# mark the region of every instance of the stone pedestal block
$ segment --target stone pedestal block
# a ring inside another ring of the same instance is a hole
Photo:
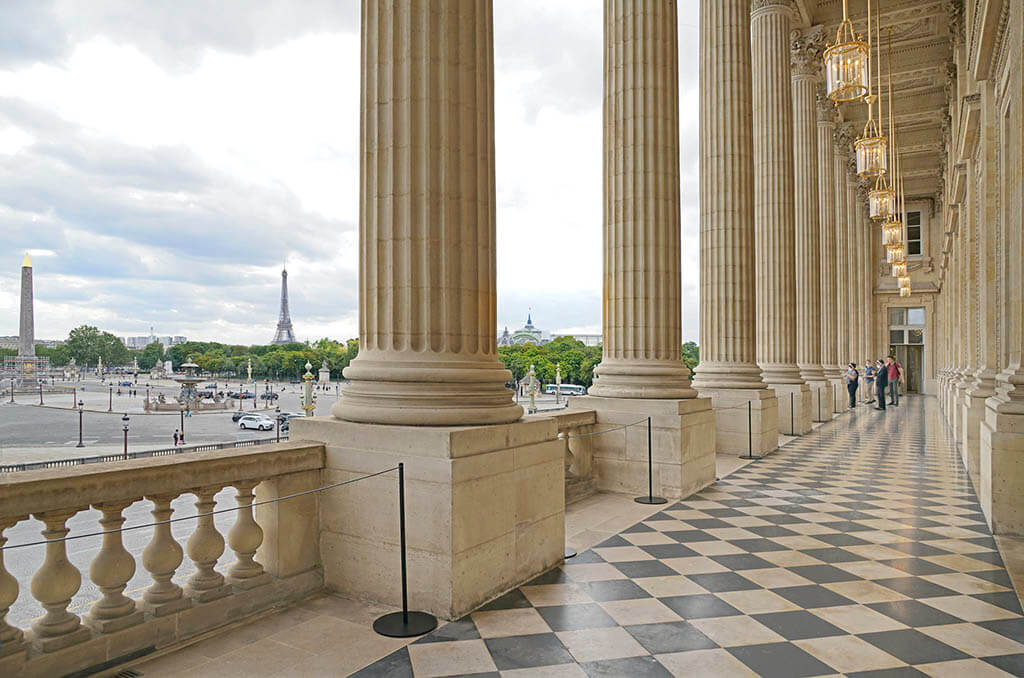
[[[810,388],[811,401],[810,405],[811,419],[815,422],[825,422],[830,421],[833,417],[833,410],[834,406],[833,397],[833,384],[829,381],[813,381],[807,383]]]
[[[781,435],[804,435],[812,429],[812,415],[814,404],[810,387],[806,384],[769,384],[770,388],[775,391],[778,403],[778,430]]]
[[[979,468],[980,482],[979,497],[982,509],[993,533],[1007,535],[1024,536],[1024,504],[1021,500],[1024,495],[1024,414],[1003,414],[989,404],[985,411],[985,419],[980,423],[979,458]]]
[[[324,483],[342,482],[405,463],[409,593],[410,607],[454,619],[556,565],[564,556],[564,444],[558,440],[555,419],[543,418],[504,424],[464,427],[425,427],[365,424],[318,417],[292,420],[292,439],[323,441],[326,448]],[[320,498],[320,549],[326,586],[343,594],[399,606],[401,602],[397,473],[392,472],[324,492]]]
[[[745,454],[750,450],[755,455],[762,455],[778,449],[779,421],[779,404],[774,391],[767,389],[720,389],[708,388],[698,390],[700,396],[710,398],[715,415],[715,437],[717,453]]]
[[[710,398],[672,399],[611,398],[586,396],[570,400],[570,408],[593,410],[596,414],[596,430],[609,429],[643,421],[647,417],[651,418],[651,447],[653,463],[653,494],[669,498],[683,498],[695,493],[715,481],[715,419]],[[648,459],[647,426],[645,421],[637,425],[591,437],[594,471],[599,490],[627,493],[638,496],[648,494]]]
[[[831,405],[834,413],[841,413],[848,409],[848,396],[845,381],[841,378],[833,378],[829,380],[831,392]]]
[[[964,392],[960,415],[962,420],[963,438],[961,445],[961,453],[964,464],[968,471],[976,490],[978,490],[980,462],[980,426],[985,417],[985,396],[975,396],[970,392]]]

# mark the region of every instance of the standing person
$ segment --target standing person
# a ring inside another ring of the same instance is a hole
[[[181,446],[185,446],[185,435],[183,430],[180,434],[179,438],[179,442]]]
[[[903,377],[903,369],[891,354],[887,358],[886,370],[887,368],[889,394],[890,400],[889,404],[895,406],[899,406],[899,384]]]
[[[875,381],[875,377],[877,370],[875,365],[869,359],[865,361],[864,375],[866,388],[864,394],[864,401],[867,405],[875,402],[875,395],[874,391]]]
[[[856,394],[859,382],[859,375],[855,363],[850,362],[848,368],[844,374],[849,396],[849,407],[853,409],[856,405]]]
[[[878,359],[877,363],[878,367],[877,373],[876,386],[878,393],[878,404],[874,409],[883,411],[886,410],[885,390],[888,385],[888,371],[882,361]]]
[[[179,432],[177,428],[174,432],[173,437],[173,441],[174,447],[177,447],[179,442]]]

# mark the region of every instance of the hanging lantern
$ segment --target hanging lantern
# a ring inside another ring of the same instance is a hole
[[[887,255],[887,263],[894,264],[900,261],[905,261],[905,249],[903,243],[901,242],[892,245],[886,245]]]
[[[910,279],[909,275],[908,275],[898,277],[899,285],[900,287],[904,287],[909,288],[911,283],[910,284]]]
[[[900,297],[911,297],[911,291],[910,287],[899,287],[899,293]]]
[[[894,246],[902,242],[902,223],[897,220],[892,220],[884,223],[882,227],[883,243],[886,247]]]
[[[880,179],[876,184],[875,189],[869,192],[869,203],[870,219],[877,221],[884,221],[894,217],[895,207],[895,192],[888,188],[884,180]]]
[[[908,275],[907,264],[905,261],[892,265],[892,276],[898,278],[905,277]]]
[[[843,0],[843,22],[838,26],[835,44],[828,45],[824,53],[825,72],[827,96],[835,102],[853,101],[864,97],[868,92],[869,71],[868,67],[869,45],[855,34],[847,13],[847,0]]]
[[[876,122],[872,117],[864,128],[863,135],[855,141],[857,172],[860,177],[877,177],[885,174],[887,167],[887,140],[881,133]]]

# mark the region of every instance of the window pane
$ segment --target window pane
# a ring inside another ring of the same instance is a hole
[[[911,308],[907,310],[908,319],[906,324],[911,325],[925,325],[925,312],[924,308]]]
[[[904,330],[890,330],[890,344],[904,344]]]
[[[915,240],[907,242],[907,251],[908,255],[921,255],[921,244],[920,240]]]
[[[890,326],[906,325],[906,308],[889,308],[889,322]]]
[[[920,240],[921,234],[921,226],[907,226],[907,238],[910,240]]]
[[[907,212],[907,225],[909,226],[920,225],[921,221],[921,215],[920,211]]]
[[[923,344],[923,330],[913,329],[908,331],[908,344]]]

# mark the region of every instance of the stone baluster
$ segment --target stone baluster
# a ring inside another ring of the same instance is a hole
[[[0,658],[20,652],[25,646],[24,635],[21,630],[10,625],[6,621],[6,613],[18,598],[19,590],[17,579],[6,570],[4,562],[4,551],[0,550]],[[28,516],[18,516],[0,519],[0,548],[6,544],[7,539],[4,535],[5,530],[28,518]]]
[[[31,593],[45,610],[45,615],[32,624],[34,648],[40,652],[52,652],[86,640],[91,636],[89,630],[81,625],[80,618],[67,610],[72,598],[81,586],[81,575],[77,568],[68,561],[64,538],[70,531],[66,526],[67,521],[85,507],[44,512],[32,515],[46,526],[41,534],[50,542],[46,545],[44,562],[31,579]]]
[[[207,486],[190,491],[198,498],[194,505],[200,515],[195,530],[186,543],[187,553],[196,565],[197,571],[190,578],[186,585],[184,592],[197,602],[208,602],[230,594],[230,588],[224,582],[224,576],[215,570],[218,559],[224,553],[225,540],[216,528],[213,515],[208,515],[215,507],[214,495],[221,490],[221,486]]]
[[[135,601],[123,594],[124,590],[136,571],[135,559],[124,546],[120,529],[124,522],[123,510],[139,499],[135,498],[121,501],[97,504],[93,506],[102,512],[100,523],[105,533],[102,538],[101,549],[90,565],[90,578],[103,594],[102,599],[93,604],[84,622],[95,631],[105,633],[121,630],[142,622],[143,612],[137,609]]]
[[[251,589],[270,582],[270,576],[264,572],[264,567],[253,559],[263,540],[264,532],[254,518],[253,511],[254,489],[260,481],[249,481],[236,483],[236,501],[239,507],[235,522],[228,533],[228,543],[236,556],[236,562],[229,568],[228,581],[239,589]]]
[[[171,504],[178,494],[146,496],[154,505],[151,515],[157,524],[154,528],[153,537],[142,553],[142,563],[155,582],[145,590],[140,606],[147,612],[157,617],[168,615],[189,607],[191,603],[188,598],[183,597],[181,587],[171,581],[183,558],[183,550],[173,537],[170,523],[163,523],[171,518],[173,511]]]

